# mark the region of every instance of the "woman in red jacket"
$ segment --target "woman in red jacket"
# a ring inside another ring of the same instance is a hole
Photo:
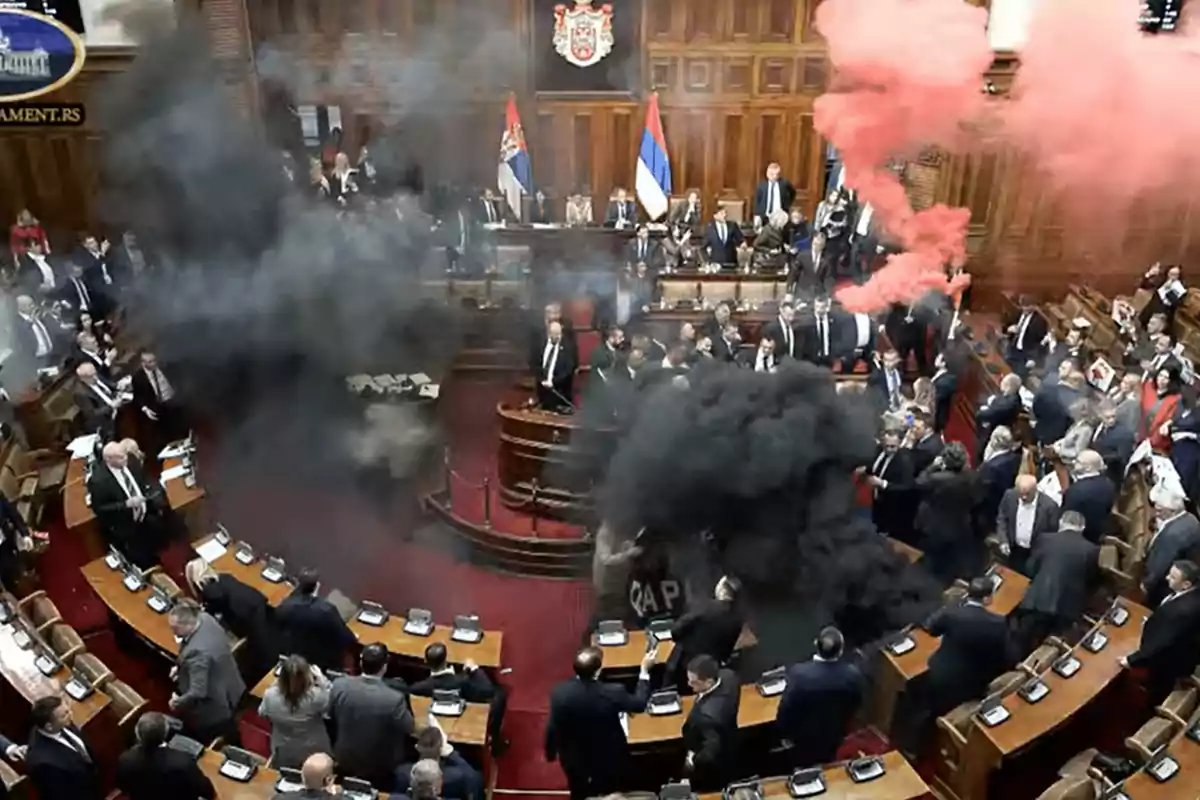
[[[1140,437],[1148,438],[1154,451],[1160,453],[1167,453],[1170,449],[1170,423],[1179,408],[1180,399],[1179,377],[1175,370],[1163,369],[1157,372],[1152,381],[1143,382],[1142,393],[1142,416]]]
[[[22,254],[26,253],[28,241],[35,240],[42,242],[44,254],[49,255],[51,251],[48,239],[44,229],[28,209],[23,209],[18,213],[15,224],[10,227],[10,249],[15,260]]]

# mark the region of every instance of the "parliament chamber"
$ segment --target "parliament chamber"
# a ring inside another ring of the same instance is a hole
[[[1120,220],[1077,206],[1022,147],[902,140],[871,168],[918,221],[957,219],[953,241],[923,275],[895,278],[932,237],[876,210],[834,100],[856,90],[855,0],[503,0],[486,4],[441,0],[178,0],[157,26],[93,0],[82,69],[41,99],[87,107],[80,127],[0,127],[0,213],[12,226],[1,264],[0,361],[0,798],[106,800],[321,797],[481,800],[497,797],[914,800],[1200,798],[1200,416],[1193,419],[1200,322],[1191,195],[1129,196]],[[1015,0],[931,0],[912,4],[912,25],[957,18],[991,45],[978,92],[989,107],[1019,100],[1023,70]],[[862,113],[882,130],[896,121],[870,102]]]

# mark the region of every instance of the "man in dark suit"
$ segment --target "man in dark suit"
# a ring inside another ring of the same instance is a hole
[[[60,286],[59,269],[44,250],[41,240],[29,240],[26,252],[18,256],[17,263],[16,280],[20,287],[31,296],[37,298],[53,298]]]
[[[912,414],[912,423],[909,429],[909,448],[911,452],[912,469],[914,476],[920,476],[934,461],[941,454],[945,447],[945,443],[941,435],[934,431],[931,417],[922,411],[916,409]]]
[[[716,659],[708,655],[699,655],[687,664],[687,682],[697,697],[682,727],[683,744],[686,751],[685,764],[692,788],[697,792],[719,792],[738,775],[739,762],[737,721],[740,699],[740,684],[733,670],[722,669]]]
[[[889,349],[880,354],[876,354],[870,363],[867,379],[867,386],[871,393],[871,399],[880,412],[901,409],[906,399],[903,394],[904,374],[903,375],[904,363],[897,350]]]
[[[938,354],[935,358],[934,365],[935,371],[931,379],[934,392],[933,428],[939,434],[945,430],[950,413],[953,399],[959,382],[957,376],[948,366],[945,352]]]
[[[498,756],[506,747],[507,743],[501,735],[504,714],[506,710],[507,694],[503,687],[492,682],[485,671],[480,669],[475,662],[468,660],[463,664],[463,672],[456,672],[453,665],[449,663],[447,649],[444,643],[436,642],[427,646],[424,653],[425,664],[431,673],[428,677],[411,685],[410,694],[421,696],[431,696],[435,690],[458,692],[466,702],[490,704],[488,727],[493,754]]]
[[[1157,704],[1170,692],[1176,681],[1192,673],[1200,654],[1200,592],[1195,591],[1200,577],[1200,568],[1191,560],[1178,560],[1168,570],[1166,581],[1169,591],[1146,620],[1138,649],[1122,661],[1122,666],[1148,670],[1147,689],[1151,703]]]
[[[1200,521],[1185,510],[1186,498],[1172,490],[1155,488],[1151,493],[1150,499],[1154,507],[1156,522],[1156,530],[1147,546],[1144,564],[1142,588],[1150,606],[1157,605],[1169,591],[1167,579],[1171,566],[1175,561],[1191,557],[1200,549]]]
[[[1019,475],[1013,488],[1006,491],[999,505],[996,522],[996,533],[999,538],[1001,552],[1007,557],[1008,565],[1024,575],[1028,558],[1041,536],[1057,530],[1060,513],[1059,505],[1051,498],[1038,490],[1036,477],[1032,475]]]
[[[1099,547],[1084,538],[1085,520],[1082,514],[1076,511],[1065,510],[1060,517],[1058,532],[1043,535],[1027,564],[1027,571],[1030,581],[1018,609],[1020,639],[1026,650],[1031,650],[1050,635],[1063,633],[1079,620],[1086,608],[1089,596],[1098,579]]]
[[[188,424],[182,407],[178,399],[174,385],[161,367],[154,351],[144,347],[139,353],[139,368],[132,372],[131,386],[134,406],[153,432],[155,443],[165,444],[187,436]]]
[[[533,355],[536,359],[532,364],[537,380],[537,395],[539,407],[543,409],[563,413],[570,411],[572,407],[573,381],[577,363],[576,351],[571,342],[565,339],[562,322],[554,321],[548,326],[547,334],[540,347]]]
[[[30,549],[32,544],[27,524],[15,505],[0,491],[0,583],[10,591],[16,591],[16,582],[20,574],[19,552]]]
[[[1143,374],[1143,381],[1153,380],[1160,370],[1165,370],[1176,372],[1181,371],[1182,365],[1178,358],[1173,351],[1173,342],[1171,336],[1164,333],[1156,337],[1153,342],[1154,351]]]
[[[148,569],[158,564],[158,554],[165,532],[164,516],[165,500],[162,488],[157,482],[148,482],[139,464],[129,460],[125,447],[115,442],[110,442],[103,447],[103,464],[94,464],[87,486],[92,508],[106,543],[115,548],[140,569]]]
[[[781,211],[786,213],[790,211],[796,195],[795,189],[787,179],[781,177],[781,168],[779,164],[772,162],[766,169],[765,180],[760,182],[757,187],[754,198],[754,209],[755,227],[759,227],[766,223],[767,218],[773,213]]]
[[[1102,457],[1095,450],[1083,450],[1076,458],[1074,465],[1074,476],[1064,493],[1061,507],[1063,512],[1078,511],[1085,519],[1084,537],[1092,543],[1098,544],[1107,531],[1117,493],[1115,485],[1106,473]]]
[[[802,349],[795,326],[795,309],[792,303],[785,301],[779,305],[779,312],[777,316],[762,327],[761,337],[771,339],[774,343],[774,353],[779,360],[796,358],[801,355]]]
[[[1031,297],[1022,296],[1018,301],[1019,310],[1014,321],[1006,327],[1006,333],[1008,337],[1005,357],[1013,371],[1023,377],[1040,361],[1045,352],[1045,339],[1048,329],[1045,319],[1038,310]]]
[[[168,615],[168,622],[172,632],[180,641],[174,677],[176,689],[170,700],[170,707],[183,721],[189,736],[206,745],[220,736],[228,743],[237,744],[239,737],[235,715],[246,687],[232,652],[228,634],[216,619],[202,610],[198,603],[185,599],[174,604]]]
[[[415,748],[419,759],[435,761],[440,766],[442,777],[442,788],[441,797],[447,800],[485,800],[485,786],[482,774],[468,763],[446,740],[443,731],[438,727],[431,725],[421,730],[416,739]],[[406,763],[397,768],[391,796],[408,796],[412,785],[411,775],[414,764]]]
[[[604,228],[626,229],[632,227],[637,223],[636,204],[628,198],[627,191],[623,188],[617,188],[612,200],[608,204],[605,214]]]
[[[84,738],[82,731],[73,723],[69,707],[60,695],[50,695],[34,701],[30,714],[32,730],[25,755],[26,770],[41,800],[102,800],[105,796],[103,782],[94,753]]]
[[[602,665],[602,651],[589,646],[578,653],[574,661],[575,677],[559,683],[552,691],[545,737],[545,757],[548,762],[559,761],[566,776],[572,800],[580,800],[607,795],[621,789],[628,748],[620,718],[621,714],[643,712],[650,693],[650,671],[656,660],[657,652],[649,651],[643,659],[636,689],[632,695],[618,684],[603,683],[598,680]]]
[[[51,326],[41,319],[33,299],[28,295],[19,295],[16,299],[17,314],[13,321],[14,350],[31,369],[30,378],[32,378],[32,369],[49,366],[61,360],[62,356],[62,348],[55,339],[55,334]]]
[[[102,320],[110,312],[110,304],[102,290],[90,285],[84,272],[84,267],[78,263],[73,262],[68,266],[67,274],[58,290],[57,298],[72,310],[78,313],[88,313],[98,320]]]
[[[87,282],[89,287],[98,295],[109,295],[119,284],[116,274],[115,265],[110,257],[110,243],[106,240],[100,243],[95,235],[85,234],[81,239],[80,245],[71,256],[71,262],[83,268],[83,277]]]
[[[842,349],[841,345],[847,337],[844,331],[846,320],[833,313],[831,301],[828,297],[820,296],[814,299],[812,317],[808,318],[800,331],[802,356],[806,361],[822,366],[831,367],[834,360]]]
[[[872,487],[872,520],[877,530],[905,541],[911,540],[913,512],[911,497],[914,479],[910,452],[900,447],[901,441],[900,432],[886,428],[880,436],[880,445],[865,481]]]
[[[945,607],[934,614],[925,627],[931,636],[940,637],[939,647],[929,658],[925,692],[926,706],[932,721],[965,702],[983,698],[989,683],[1013,664],[1015,653],[1009,637],[1007,618],[986,609],[994,587],[990,577],[977,577],[969,583],[966,600],[960,605]]]
[[[604,338],[598,346],[594,347],[589,357],[589,370],[595,382],[604,382],[608,380],[613,372],[623,359],[622,348],[624,344],[624,331],[620,326],[612,325],[605,331]]]
[[[742,342],[738,324],[732,320],[728,320],[723,326],[720,334],[712,338],[714,359],[724,363],[736,363]]]
[[[449,273],[469,273],[474,267],[475,255],[478,250],[476,242],[479,232],[470,212],[470,198],[464,198],[445,218],[441,225],[441,232],[445,245]]]
[[[975,514],[977,530],[987,533],[994,528],[1001,502],[1005,494],[1014,486],[1020,471],[1023,453],[1019,442],[1015,442],[1010,429],[1004,425],[994,429],[985,448],[978,472],[980,492]]]
[[[342,773],[371,781],[380,790],[390,790],[396,768],[404,761],[407,738],[413,733],[414,722],[408,698],[397,683],[385,680],[389,656],[387,648],[380,644],[370,644],[363,648],[360,658],[360,674],[356,676],[342,676],[333,681],[330,693],[329,717],[333,720],[337,731],[333,754]]]
[[[1056,443],[1064,437],[1073,424],[1072,408],[1084,395],[1073,382],[1072,375],[1079,371],[1079,364],[1070,358],[1066,358],[1060,363],[1059,370],[1054,376],[1047,377],[1041,384],[1034,396],[1031,410],[1034,417],[1034,439],[1038,444],[1043,446]]]
[[[726,270],[735,270],[738,263],[738,249],[744,246],[745,240],[740,226],[728,221],[726,209],[719,206],[714,213],[713,218],[706,228],[704,245],[708,263],[719,265]]]
[[[478,219],[481,224],[494,224],[507,222],[511,219],[512,215],[505,200],[497,196],[491,188],[486,188],[479,202],[479,212]]]
[[[895,303],[890,308],[884,322],[884,328],[888,339],[899,355],[903,366],[908,367],[909,355],[913,355],[917,369],[920,374],[927,374],[928,356],[927,338],[929,313],[918,303],[903,304]]]
[[[674,226],[679,225],[694,230],[700,227],[702,220],[702,209],[698,192],[693,190],[689,192],[685,201],[677,204],[671,209],[668,215],[668,226]]]
[[[1020,415],[1022,408],[1020,393],[1022,378],[1016,374],[1007,374],[1000,380],[1000,393],[989,397],[982,407],[975,414],[975,426],[977,433],[977,460],[981,460],[982,454],[994,429],[1001,426],[1012,430]]]
[[[345,655],[357,642],[357,638],[333,604],[319,596],[320,585],[318,571],[307,569],[300,573],[295,591],[282,601],[275,611],[275,619],[283,640],[282,652],[303,656],[308,662],[324,671],[343,671],[345,664]]]
[[[1119,486],[1123,483],[1124,471],[1134,449],[1135,437],[1134,430],[1121,423],[1118,418],[1116,407],[1110,400],[1106,399],[1097,404],[1098,423],[1093,433],[1091,444],[1091,449],[1099,454],[1104,463],[1106,473],[1115,486]]]
[[[813,660],[794,665],[787,671],[787,684],[777,710],[776,723],[780,736],[792,745],[790,756],[792,766],[797,769],[823,765],[835,761],[849,725],[862,702],[865,686],[864,676],[857,666],[843,659],[844,639],[838,628],[828,627],[820,632],[816,641],[816,651]]]
[[[113,440],[116,435],[116,417],[119,409],[128,403],[130,398],[100,377],[94,364],[86,361],[79,364],[74,371],[78,380],[74,393],[75,404],[79,409],[84,431],[99,434],[103,440]]]
[[[739,585],[735,578],[724,576],[716,584],[713,596],[687,612],[675,622],[672,628],[672,639],[674,646],[667,665],[668,682],[672,675],[681,686],[686,683],[686,667],[696,656],[705,655],[713,657],[720,664],[726,664],[730,661],[745,622],[745,615],[738,602],[737,596]]]
[[[135,728],[136,744],[120,755],[116,768],[116,785],[127,800],[160,800],[165,797],[176,796],[190,800],[215,800],[216,794],[213,784],[199,767],[195,759],[181,751],[165,746],[169,733],[167,718],[158,712],[147,712],[138,721]]]
[[[646,225],[642,224],[637,227],[636,236],[627,244],[626,259],[630,265],[644,263],[651,269],[659,269],[664,262],[661,244],[650,237],[649,230]]]

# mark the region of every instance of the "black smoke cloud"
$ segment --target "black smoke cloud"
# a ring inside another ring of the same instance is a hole
[[[739,576],[763,625],[779,624],[769,643],[782,661],[812,640],[798,633],[835,620],[855,641],[866,641],[918,619],[937,597],[938,589],[894,551],[855,505],[854,469],[870,462],[874,454],[875,416],[862,395],[838,394],[830,371],[793,361],[771,376],[721,364],[691,371],[688,388],[661,385],[638,399],[609,466],[602,499],[604,517],[625,534],[645,528],[646,541],[665,543],[684,564],[708,563],[712,570]]]

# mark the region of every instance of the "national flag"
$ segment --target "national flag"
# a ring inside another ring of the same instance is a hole
[[[667,213],[669,205],[668,199],[672,190],[671,173],[668,154],[660,118],[657,93],[652,93],[647,110],[645,128],[642,139],[636,170],[635,189],[638,198],[651,220],[656,220]]]
[[[533,194],[531,163],[514,97],[511,93],[507,101],[505,129],[502,136],[498,169],[498,188],[504,196],[513,215],[519,221],[522,216],[522,196]]]

